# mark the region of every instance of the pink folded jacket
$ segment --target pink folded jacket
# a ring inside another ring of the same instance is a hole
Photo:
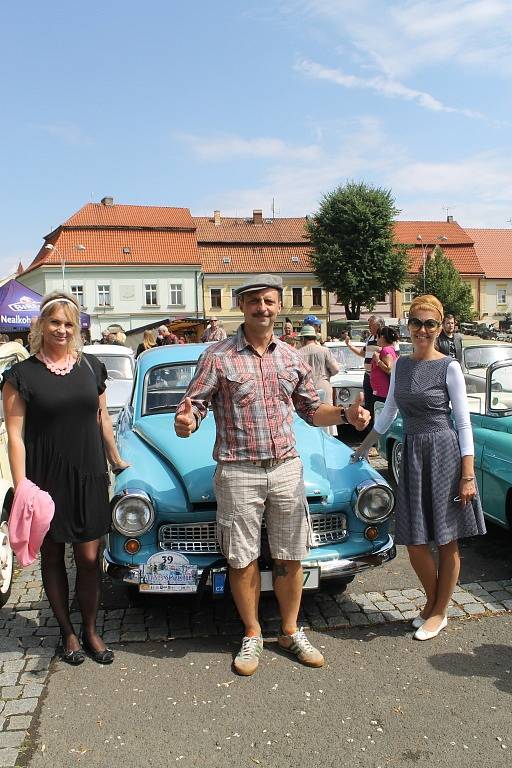
[[[21,566],[27,566],[33,563],[36,559],[45,536],[49,529],[55,510],[55,506],[51,496],[25,477],[18,485],[16,489],[8,522],[9,540],[17,559]]]

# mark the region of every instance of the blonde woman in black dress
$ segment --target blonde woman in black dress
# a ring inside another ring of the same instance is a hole
[[[458,539],[486,533],[482,509],[475,482],[473,437],[463,374],[458,361],[443,355],[435,348],[443,317],[443,307],[435,296],[426,295],[415,298],[411,305],[408,322],[413,348],[413,355],[400,357],[393,368],[389,391],[384,408],[375,420],[375,427],[354,454],[356,460],[367,455],[368,448],[389,428],[399,409],[403,418],[403,446],[396,509],[395,542],[407,546],[411,564],[424,588],[427,600],[420,614],[412,622],[416,640],[430,640],[446,627],[448,606],[459,576],[460,566]],[[437,544],[439,564],[437,564],[430,547],[430,542]]]
[[[74,298],[63,293],[53,293],[42,299],[40,316],[31,333],[31,357],[15,365],[4,373],[3,402],[8,438],[8,452],[15,487],[25,477],[50,494],[55,504],[55,515],[41,549],[41,569],[44,588],[61,631],[63,659],[72,665],[84,662],[84,649],[99,663],[107,664],[113,661],[113,652],[107,648],[96,630],[96,618],[100,600],[99,549],[101,538],[109,529],[111,522],[105,454],[114,471],[121,471],[129,465],[121,459],[116,446],[105,397],[106,369],[95,356],[81,354],[80,319],[79,308]],[[65,543],[72,543],[76,566],[76,593],[83,620],[82,633],[83,650],[70,618],[68,578],[64,559]]]

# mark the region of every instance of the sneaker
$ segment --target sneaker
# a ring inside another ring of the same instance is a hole
[[[295,655],[301,663],[307,666],[314,667],[322,667],[324,664],[324,658],[320,651],[311,644],[302,627],[294,633],[290,635],[284,635],[280,634],[278,637],[278,643],[280,647]]]
[[[234,668],[238,674],[245,676],[251,676],[256,670],[259,663],[259,657],[263,649],[263,640],[261,635],[253,637],[244,636],[240,650],[233,662]]]

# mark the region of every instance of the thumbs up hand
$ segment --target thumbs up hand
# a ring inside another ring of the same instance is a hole
[[[360,392],[356,401],[349,406],[345,411],[345,415],[349,423],[355,427],[359,431],[364,430],[369,424],[371,417],[370,413],[363,407],[364,399],[363,393]]]
[[[193,411],[191,399],[187,397],[184,401],[184,404],[178,414],[176,415],[174,425],[175,431],[178,436],[185,438],[190,436],[195,431],[197,423]]]

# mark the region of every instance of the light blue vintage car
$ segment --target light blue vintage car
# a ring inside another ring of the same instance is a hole
[[[207,344],[188,344],[162,347],[144,352],[138,359],[132,395],[117,423],[117,439],[121,455],[132,465],[115,479],[112,502],[112,526],[104,553],[104,569],[112,576],[137,587],[143,593],[195,592],[208,586],[216,594],[223,594],[226,580],[226,564],[220,552],[216,532],[216,503],[213,486],[215,422],[210,412],[198,431],[188,439],[177,438],[173,426],[174,413],[196,368],[196,363]],[[395,546],[387,528],[394,505],[394,492],[383,478],[366,462],[350,464],[351,450],[342,443],[296,417],[295,424],[297,446],[303,461],[306,490],[316,544],[304,562],[304,585],[306,589],[319,588],[320,579],[336,578],[340,580],[340,591],[360,571],[385,563],[395,557]],[[262,590],[272,589],[270,559],[263,554],[260,563],[262,570]]]
[[[470,410],[475,450],[475,472],[485,517],[497,524],[512,530],[512,360],[503,359],[490,364],[480,366],[480,379],[466,377],[467,396]],[[388,459],[389,468],[398,483],[402,454],[403,432],[402,420],[399,414],[388,430],[379,440],[379,452]],[[380,408],[378,403],[376,411]]]

